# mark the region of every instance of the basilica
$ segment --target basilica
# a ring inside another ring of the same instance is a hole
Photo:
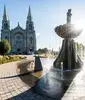
[[[8,40],[11,46],[11,52],[9,53],[14,54],[25,54],[34,53],[36,49],[36,36],[34,28],[34,24],[32,20],[31,11],[30,6],[29,9],[26,22],[26,27],[24,30],[20,25],[18,21],[18,25],[13,29],[10,29],[10,20],[8,18],[6,10],[6,6],[4,6],[4,10],[2,22],[1,35],[1,40],[6,39]]]

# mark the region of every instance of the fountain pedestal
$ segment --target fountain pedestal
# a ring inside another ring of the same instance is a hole
[[[82,62],[79,57],[78,54],[76,57],[75,43],[73,39],[74,38],[80,35],[82,31],[82,29],[77,29],[75,24],[71,24],[71,18],[72,14],[71,13],[71,9],[69,9],[67,13],[67,23],[63,25],[57,26],[55,29],[55,31],[57,34],[58,35],[63,38],[64,38],[63,42],[62,43],[62,47],[59,54],[57,58],[54,62],[54,67],[59,68],[61,68],[61,62],[63,62],[63,69],[67,70],[70,69],[76,69],[81,67],[82,63]]]
[[[62,47],[59,54],[57,58],[54,62],[54,66],[58,68],[62,68],[59,66],[61,66],[61,62],[63,62],[63,69],[70,69],[68,70],[73,69],[80,68],[82,64],[82,62],[78,56],[79,55],[76,55],[75,45],[74,40],[69,38],[66,38],[63,40]]]

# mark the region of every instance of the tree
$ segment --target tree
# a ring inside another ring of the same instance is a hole
[[[76,48],[77,54],[82,57],[84,56],[85,48],[84,44],[76,42],[75,44]]]
[[[48,51],[48,49],[46,48],[40,49],[42,48],[38,49],[37,52],[40,54],[49,52]]]
[[[0,54],[3,55],[8,54],[10,52],[11,48],[10,43],[9,44],[8,40],[4,40],[0,41]]]

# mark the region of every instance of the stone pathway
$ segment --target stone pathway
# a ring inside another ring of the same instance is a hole
[[[17,68],[16,63],[12,62],[13,63],[9,63],[5,65],[6,64],[0,65],[0,100],[54,100],[54,99],[47,97],[42,96],[33,92],[32,89],[32,88],[36,83],[39,79],[40,78],[41,75],[42,77],[42,72],[34,73],[33,74],[31,73],[25,74],[27,75],[18,76],[19,74],[23,74],[23,72],[27,72],[27,68],[24,66],[20,66],[21,68],[19,69]],[[25,60],[21,61],[23,62],[27,61]],[[29,59],[28,57],[27,60]],[[39,75],[40,73],[40,76]]]
[[[22,61],[24,66],[18,66],[18,68],[14,62],[12,63],[4,65],[5,64],[1,65],[0,66],[0,100],[58,100],[56,99],[50,98],[36,93],[32,90],[36,83],[39,79],[40,78],[44,75],[42,72],[33,73],[29,73],[25,75],[17,76],[26,72],[27,72],[27,65],[26,61],[27,62],[28,59],[29,61],[29,57],[27,57],[27,60],[25,60]],[[78,74],[77,75],[74,79],[70,86],[64,95],[61,100],[85,100],[85,68],[83,68],[81,72]],[[32,60],[31,57],[30,59]],[[11,64],[11,66],[9,65]],[[25,64],[26,63],[26,66]]]
[[[27,58],[20,61],[12,62],[11,63],[2,64],[2,65],[0,65],[0,78],[3,78],[3,77],[11,77],[11,76],[15,76],[20,74],[23,74],[26,73],[26,70],[23,70],[22,72],[19,71],[20,69],[19,69],[19,66],[21,63],[23,64],[26,63],[25,65],[27,66],[26,64],[28,64],[28,60],[29,62],[34,61],[34,57],[33,56],[27,56]],[[22,68],[23,68],[23,65]],[[26,62],[27,62],[27,63]]]
[[[16,77],[12,78],[0,79],[0,100],[53,100],[53,99],[46,97],[44,97],[33,92],[32,91],[32,86],[34,86],[36,81],[37,81],[37,79],[31,75],[27,75],[25,76]]]

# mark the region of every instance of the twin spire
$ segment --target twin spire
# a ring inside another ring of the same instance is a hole
[[[6,6],[4,4],[4,11],[3,16],[3,20],[8,20],[8,16],[6,10]],[[31,21],[30,22],[32,21],[31,10],[29,5],[29,9],[27,17],[27,21]]]

